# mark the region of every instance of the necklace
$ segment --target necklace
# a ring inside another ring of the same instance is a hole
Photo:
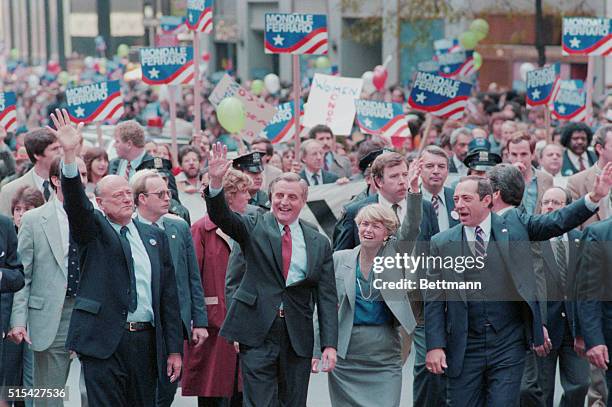
[[[360,292],[362,298],[367,301],[370,301],[373,292],[372,290],[372,286],[371,284],[369,288],[370,288],[368,296],[365,295],[363,291],[362,285],[361,284],[360,279],[357,275],[357,282]]]

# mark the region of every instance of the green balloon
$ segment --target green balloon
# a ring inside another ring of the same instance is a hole
[[[321,69],[329,68],[331,65],[331,63],[328,57],[326,56],[320,56],[316,59],[315,63],[315,67]]]
[[[484,35],[483,39],[489,32],[489,25],[487,21],[483,19],[479,18],[480,19],[475,19],[470,25],[470,31],[483,33]]]
[[[467,50],[471,50],[474,49],[478,42],[478,40],[474,33],[470,31],[468,31],[459,35],[459,41],[463,48]]]
[[[474,67],[479,70],[482,65],[483,61],[481,54],[477,53],[479,52],[474,52],[473,55],[473,59]]]
[[[130,52],[129,46],[126,44],[120,44],[117,49],[117,55],[122,58],[127,57],[129,54],[129,50]]]
[[[243,102],[234,96],[223,99],[216,109],[218,121],[229,133],[236,133],[243,129],[246,121],[246,111]]]
[[[15,48],[12,48],[10,51],[10,58],[13,60],[15,60],[19,59],[19,50]]]
[[[258,79],[251,81],[251,85],[250,89],[253,94],[257,96],[261,95],[265,87],[265,85],[263,81],[259,79]]]
[[[65,86],[70,80],[70,75],[65,71],[61,71],[58,75],[57,79],[60,84]]]
[[[473,33],[477,40],[479,42],[486,38],[487,34],[480,31],[475,31],[471,29],[470,28],[469,32]]]

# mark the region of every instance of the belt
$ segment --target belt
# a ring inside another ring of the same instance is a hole
[[[155,328],[154,327],[150,322],[126,322],[125,325],[125,329],[131,332],[135,332],[151,330]]]
[[[277,316],[281,318],[285,318],[285,313],[284,309],[278,309],[277,312]]]

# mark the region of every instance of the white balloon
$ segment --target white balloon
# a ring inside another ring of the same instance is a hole
[[[537,68],[531,63],[527,62],[522,64],[521,65],[519,69],[520,77],[523,82],[527,82],[527,73]]]
[[[373,82],[373,75],[374,75],[372,71],[367,71],[362,74],[362,78],[363,82],[362,90],[368,93],[372,93],[376,90],[374,85]]]
[[[267,91],[272,94],[276,94],[280,89],[280,81],[279,77],[275,74],[273,73],[269,73],[271,74],[267,74],[264,78],[264,84]]]
[[[84,60],[84,64],[86,68],[91,69],[94,67],[95,61],[93,57],[89,56],[86,56]]]

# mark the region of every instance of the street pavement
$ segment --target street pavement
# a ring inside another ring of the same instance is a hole
[[[312,374],[311,377],[308,399],[308,407],[332,407],[329,398],[326,373]],[[73,362],[68,380],[67,386],[70,394],[68,402],[65,402],[65,407],[81,407],[79,391],[79,375],[80,367],[78,360]],[[404,366],[403,377],[402,398],[400,407],[412,407],[412,384],[413,380],[412,373],[412,369],[414,361],[414,352],[412,352],[408,360]],[[175,407],[197,407],[197,397],[183,397],[178,394],[172,406]],[[559,375],[557,371],[557,380],[555,396],[555,405],[558,405],[560,398],[560,388]]]

